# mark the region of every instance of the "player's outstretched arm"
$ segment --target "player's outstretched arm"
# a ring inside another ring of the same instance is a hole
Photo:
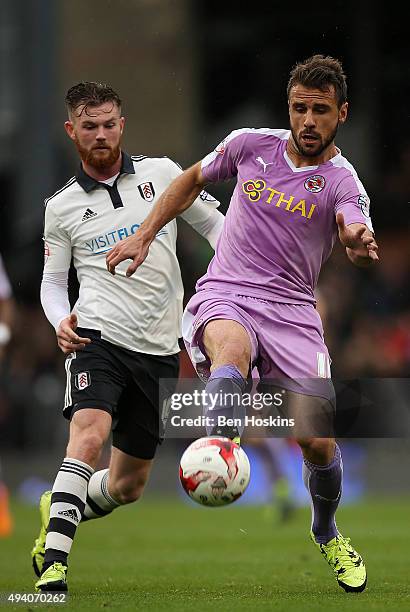
[[[336,220],[338,228],[339,238],[343,246],[345,246],[347,255],[354,265],[361,267],[367,267],[379,260],[378,253],[378,246],[372,234],[365,224],[357,223],[350,224],[346,226],[344,221],[344,217],[342,213],[337,213]]]
[[[201,171],[201,163],[198,162],[173,180],[160,197],[150,213],[135,234],[119,242],[106,256],[106,263],[108,271],[115,275],[115,267],[121,262],[127,259],[133,259],[125,274],[130,277],[144,261],[148,254],[149,248],[159,230],[189,207],[195,200],[205,185],[205,180]]]

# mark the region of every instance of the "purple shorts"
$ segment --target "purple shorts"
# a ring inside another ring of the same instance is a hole
[[[269,301],[258,298],[221,292],[212,290],[201,290],[192,297],[185,308],[182,323],[183,338],[190,358],[201,380],[206,381],[210,374],[210,361],[206,354],[202,341],[205,326],[209,321],[217,319],[234,320],[241,324],[248,333],[251,345],[251,366],[257,370],[257,376],[263,383],[275,381],[286,389],[304,394],[325,397],[333,402],[333,386],[330,380],[330,358],[324,339],[322,323],[318,313],[312,304],[292,304]]]

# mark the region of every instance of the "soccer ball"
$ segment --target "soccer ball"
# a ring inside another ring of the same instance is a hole
[[[239,445],[227,438],[221,437],[203,437],[191,443],[182,456],[179,469],[180,479],[183,487],[188,496],[198,503],[208,507],[224,506],[230,504],[239,498],[247,488],[250,478],[250,465],[247,455]]]

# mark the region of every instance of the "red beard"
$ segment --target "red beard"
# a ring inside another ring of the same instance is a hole
[[[101,148],[95,148],[88,150],[81,146],[76,138],[75,142],[82,161],[99,171],[101,171],[113,166],[120,156],[120,148],[119,144],[113,148],[108,146]]]

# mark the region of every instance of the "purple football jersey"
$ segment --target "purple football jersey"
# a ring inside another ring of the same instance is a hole
[[[318,166],[297,168],[287,155],[286,146],[291,131],[284,130],[244,128],[234,131],[211,153],[202,160],[202,173],[208,182],[217,182],[236,177],[237,181],[215,253],[206,273],[197,283],[197,290],[212,289],[288,303],[315,303],[314,292],[321,267],[331,253],[337,235],[336,212],[343,212],[346,225],[353,223],[364,223],[372,231],[369,209],[369,198],[353,167],[340,152],[330,160]]]

